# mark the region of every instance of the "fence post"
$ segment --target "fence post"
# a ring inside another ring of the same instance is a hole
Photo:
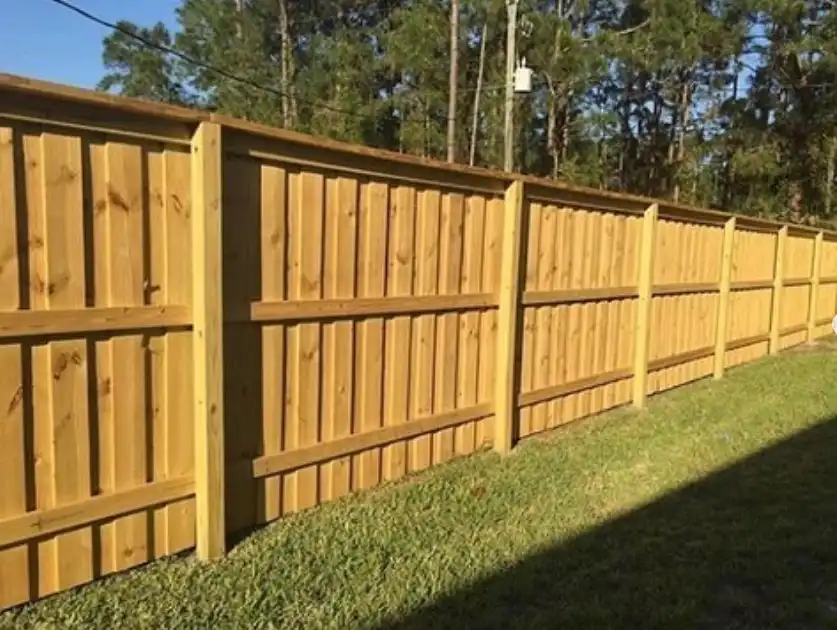
[[[713,377],[719,380],[723,375],[725,364],[726,346],[729,316],[729,299],[731,283],[733,250],[736,224],[736,218],[732,217],[725,223],[723,246],[721,262],[721,274],[719,286],[719,294],[716,321],[716,336]]]
[[[506,455],[513,446],[517,429],[519,376],[520,372],[519,349],[519,332],[522,258],[526,216],[523,181],[516,180],[510,183],[505,192],[504,214],[502,228],[502,246],[498,298],[498,316],[496,364],[494,399],[495,403],[495,425],[493,447],[496,452]]]
[[[208,560],[220,557],[225,551],[224,425],[222,339],[222,216],[222,161],[221,128],[217,123],[202,122],[193,137],[191,148],[192,220],[194,419],[196,518],[196,551],[199,559]]]
[[[808,324],[807,339],[808,343],[812,343],[815,339],[815,331],[817,324],[817,312],[819,297],[821,270],[822,251],[824,236],[823,231],[819,231],[816,236],[814,246],[810,293],[810,302],[808,314]]]
[[[644,212],[639,255],[638,300],[635,327],[635,340],[633,382],[633,406],[640,409],[645,407],[647,395],[648,362],[650,331],[650,324],[654,275],[654,263],[655,235],[659,209],[656,203],[649,206]]]
[[[784,271],[784,261],[788,232],[788,226],[783,226],[779,231],[777,235],[773,285],[771,317],[769,340],[769,354],[773,355],[779,352],[781,333],[781,300],[783,291]]]

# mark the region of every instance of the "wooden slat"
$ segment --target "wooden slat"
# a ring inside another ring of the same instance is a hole
[[[736,221],[734,216],[728,220],[725,226],[721,259],[720,293],[718,299],[716,314],[715,347],[715,353],[713,367],[713,377],[717,379],[721,378],[724,372],[730,312],[729,295],[730,297],[733,252],[735,237]]]
[[[39,336],[74,336],[92,332],[109,332],[147,330],[190,326],[192,321],[191,308],[187,306],[171,305],[167,306],[124,306],[69,309],[27,310],[0,312],[0,339]]]
[[[782,312],[781,303],[784,283],[785,257],[787,247],[788,233],[788,229],[787,225],[779,230],[776,241],[773,287],[769,344],[769,354],[775,354],[779,352],[780,348],[780,336]]]
[[[743,291],[773,288],[774,284],[773,280],[759,280],[757,281],[740,281],[732,282],[730,286],[731,291]]]
[[[415,260],[414,242],[415,236],[416,197],[413,187],[399,186],[390,197],[389,261],[387,277],[388,285],[387,295],[399,297],[411,295]],[[410,366],[412,359],[409,353],[411,346],[411,317],[400,316],[389,320],[385,324],[386,338],[385,342],[386,352],[385,384],[384,395],[385,412],[384,419],[387,426],[402,424],[409,418]],[[382,449],[382,480],[396,479],[406,474],[406,443],[396,443]]]
[[[769,341],[770,335],[767,333],[734,340],[727,343],[727,351],[732,351],[759,343]]]
[[[429,173],[426,178],[416,174],[418,169],[407,169],[402,172],[395,172],[391,170],[357,167],[358,161],[347,162],[331,159],[327,153],[323,153],[319,156],[314,152],[308,157],[300,157],[290,153],[244,148],[233,148],[229,153],[238,156],[295,167],[316,172],[327,172],[336,176],[351,176],[358,180],[371,179],[385,179],[397,186],[402,185],[413,187],[441,188],[462,193],[471,193],[476,192],[492,196],[498,192],[498,187],[488,180],[484,185],[474,183],[464,183],[457,177],[450,178],[439,172]],[[431,175],[442,176],[436,179]]]
[[[813,279],[804,277],[802,278],[797,278],[785,279],[781,282],[783,287],[789,287],[806,286],[811,284]]]
[[[820,279],[822,263],[822,255],[824,234],[820,230],[815,239],[814,249],[811,270],[811,284],[808,314],[807,341],[812,342],[815,337],[815,332],[820,290]]]
[[[283,300],[286,296],[286,274],[288,235],[287,214],[288,176],[286,171],[273,165],[262,165],[261,173],[261,298],[267,300]],[[263,382],[262,455],[272,455],[281,452],[286,419],[285,408],[285,354],[286,350],[285,339],[286,328],[281,325],[267,325],[262,328],[262,376]],[[282,516],[282,479],[274,477],[266,480],[261,488],[263,509],[262,520],[267,523]]]
[[[716,283],[686,283],[653,286],[652,293],[653,296],[675,296],[702,293],[710,293],[719,291],[719,285]]]
[[[355,295],[357,232],[358,186],[355,180],[347,178],[333,178],[328,180],[327,194],[324,293],[327,297],[340,298],[350,298]],[[334,441],[352,434],[354,332],[355,324],[351,321],[337,321],[324,329],[324,382],[323,401],[324,425],[323,437],[325,441]],[[351,459],[346,457],[321,466],[320,492],[322,500],[334,500],[351,491]]]
[[[517,391],[519,380],[517,353],[520,311],[521,287],[521,269],[525,267],[523,246],[525,218],[524,213],[525,206],[523,185],[516,181],[506,191],[502,233],[502,248],[498,295],[499,303],[495,373],[495,431],[493,445],[494,450],[502,454],[508,453],[513,446],[516,427]]]
[[[440,226],[439,292],[448,295],[460,293],[464,222],[464,197],[458,193],[446,193],[442,199],[442,212]],[[457,369],[459,353],[459,313],[447,313],[439,316],[437,323],[435,384],[434,389],[434,413],[447,413],[457,408]],[[454,430],[444,429],[433,436],[433,455],[434,465],[450,460],[454,455]]]
[[[475,293],[471,294],[410,296],[392,296],[376,298],[328,298],[320,300],[305,300],[281,302],[254,302],[251,307],[251,320],[257,322],[282,322],[339,319],[366,318],[378,318],[388,316],[425,314],[497,308],[496,299],[492,294]]]
[[[182,137],[178,138],[176,133],[169,135],[147,131],[133,131],[116,125],[110,126],[99,124],[92,122],[74,121],[35,114],[14,113],[4,110],[0,110],[0,124],[3,121],[34,124],[58,133],[72,131],[79,132],[83,134],[105,134],[109,136],[132,140],[156,142],[182,146],[190,146],[190,141],[184,133]],[[185,132],[185,126],[179,130]]]
[[[32,511],[15,517],[0,519],[0,550],[34,539],[40,539],[94,524],[98,522],[107,521],[152,507],[170,503],[190,497],[194,494],[194,480],[188,477],[171,479],[147,484],[113,494],[100,495],[54,508]]]
[[[637,296],[637,287],[606,287],[604,288],[578,289],[566,289],[542,291],[524,291],[521,300],[521,306],[542,306],[563,304],[580,303],[594,301],[620,299]]]
[[[439,261],[440,193],[435,190],[422,191],[416,226],[415,294],[422,298],[435,295],[438,287]],[[422,315],[415,320],[412,335],[413,347],[411,355],[413,364],[412,381],[411,389],[413,398],[411,413],[412,417],[424,417],[432,415],[435,374],[435,355],[436,317],[433,313]],[[432,453],[432,435],[418,436],[411,442],[408,455],[410,471],[424,470],[431,465]],[[437,296],[444,299],[450,296]]]
[[[632,370],[626,369],[621,369],[553,386],[541,388],[520,394],[518,398],[518,405],[523,406],[538,404],[556,398],[600,387],[631,378],[633,374]]]
[[[475,406],[408,420],[406,423],[387,426],[371,431],[359,433],[332,441],[274,455],[257,458],[252,462],[252,475],[257,478],[295,471],[321,463],[369,450],[378,449],[393,443],[444,430],[450,430],[465,423],[472,422],[491,415],[493,411],[492,404],[487,403]]]
[[[143,153],[140,146],[109,142],[105,146],[105,175],[103,205],[97,202],[99,220],[104,222],[104,248],[98,252],[104,255],[99,264],[104,266],[105,285],[97,285],[96,302],[110,307],[143,305],[146,282],[144,266],[145,235],[143,163]],[[97,343],[97,366],[102,366],[107,374],[107,385],[99,388],[99,398],[108,397],[106,413],[100,415],[100,421],[107,425],[103,447],[109,451],[110,461],[100,481],[105,492],[119,492],[145,483],[147,478],[146,391],[145,349],[143,335],[131,334]],[[102,556],[111,570],[124,570],[147,561],[149,535],[146,515],[132,515],[114,521],[103,534]]]
[[[24,350],[21,344],[5,344],[0,347],[0,403],[4,412],[0,425],[0,519],[16,516],[26,511],[29,499],[27,495],[27,420],[25,410],[27,392],[24,386]],[[18,238],[25,241],[27,237],[22,231],[25,208],[18,207],[14,165],[15,139],[12,129],[0,127],[0,309],[17,309],[20,304],[20,252]],[[0,551],[0,609],[24,603],[30,598],[29,551],[25,546]]]
[[[714,355],[715,348],[714,344],[711,346],[707,346],[686,352],[682,352],[674,355],[649,362],[648,367],[649,372],[665,369],[684,364]]]
[[[43,413],[42,420],[50,419],[38,442],[40,447],[52,453],[51,507],[58,507],[90,498],[91,489],[91,450],[88,387],[88,350],[83,340],[50,342],[46,348],[47,355],[36,378],[43,389],[39,404]],[[43,283],[35,289],[46,295],[47,308],[72,309],[83,308],[86,302],[85,280],[84,201],[81,142],[78,138],[45,133],[41,137],[43,162],[41,189],[43,203],[46,262]],[[93,578],[92,531],[84,530],[55,537],[53,570],[55,587],[60,591],[86,582]]]
[[[387,234],[389,217],[388,206],[388,190],[385,184],[371,182],[363,186],[359,221],[358,266],[358,296],[364,298],[381,298],[385,295]],[[357,420],[356,428],[363,432],[370,432],[381,427],[383,423],[384,323],[382,318],[370,318],[358,324],[356,335],[356,358],[355,369],[356,377],[355,416]],[[378,485],[380,478],[380,448],[371,448],[355,457],[353,464],[353,489],[365,489]]]
[[[837,276],[824,276],[826,277],[822,277],[818,280],[820,285],[829,284],[833,284],[837,283]]]
[[[780,336],[784,336],[793,334],[805,331],[809,328],[807,323],[802,323],[804,324],[800,324],[782,328],[780,331]]]
[[[192,304],[192,228],[193,204],[191,186],[191,155],[182,150],[167,150],[163,152],[165,226],[165,273],[163,299],[167,303]],[[195,454],[193,448],[182,449],[181,444],[194,444],[195,423],[192,418],[194,413],[193,362],[193,333],[189,330],[168,331],[163,340],[165,380],[165,441],[166,479],[194,476]],[[166,522],[164,542],[166,554],[177,553],[194,546],[196,533],[194,498],[164,508]],[[191,322],[191,307],[188,314]]]
[[[221,211],[222,189],[222,173],[221,130],[216,124],[202,123],[195,135],[192,150],[192,255],[194,339],[193,347],[194,393],[196,520],[196,542],[198,559],[208,560],[220,557],[226,549],[225,510],[223,360]]]
[[[658,206],[654,203],[645,212],[643,219],[639,256],[638,300],[635,333],[633,396],[633,405],[638,408],[644,408],[647,395],[647,374],[652,296],[651,295],[653,279],[655,239],[655,231],[658,214]]]
[[[556,212],[553,207],[541,207],[539,208],[540,224],[538,235],[537,251],[531,253],[536,259],[536,274],[534,279],[536,290],[552,290],[551,283],[555,267],[556,225]],[[549,360],[552,312],[553,308],[549,306],[534,308],[535,325],[532,352],[533,371],[531,384],[532,388],[537,389],[550,385]],[[530,412],[530,432],[537,433],[544,431],[547,423],[546,405],[535,405]]]
[[[478,404],[478,379],[481,359],[480,312],[470,312],[460,315],[459,352],[457,370],[457,408],[467,408]],[[466,200],[464,225],[463,260],[460,281],[460,292],[477,292],[481,290],[483,267],[483,244],[485,233],[486,211],[485,197],[477,195]],[[466,423],[454,429],[454,449],[457,455],[467,455],[474,452],[476,444],[476,423]]]

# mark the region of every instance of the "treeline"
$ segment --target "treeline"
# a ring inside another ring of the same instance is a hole
[[[516,138],[515,169],[567,180],[578,184],[668,198],[694,204],[813,223],[835,215],[835,162],[837,151],[837,0],[520,0],[517,51],[535,71],[532,93],[515,98]],[[134,96],[207,108],[264,123],[423,156],[497,168],[502,167],[506,21],[504,0],[183,0],[177,11],[177,30],[173,33],[162,23],[147,26],[121,22],[120,28],[156,45],[152,47],[116,30],[104,40],[103,60],[107,70],[99,88]],[[191,61],[161,51],[173,48]]]

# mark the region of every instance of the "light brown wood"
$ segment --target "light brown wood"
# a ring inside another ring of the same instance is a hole
[[[257,322],[285,322],[318,320],[375,318],[398,315],[414,315],[497,308],[496,298],[491,294],[465,294],[410,296],[392,296],[376,298],[327,298],[320,300],[310,300],[275,302],[258,302],[251,305],[251,320]]]
[[[81,133],[102,134],[120,138],[150,142],[155,142],[187,147],[192,144],[184,128],[180,134],[166,135],[149,131],[135,131],[128,129],[120,129],[117,125],[107,126],[83,120],[76,122],[68,120],[58,120],[45,115],[12,114],[0,110],[0,125],[4,121],[12,123],[16,122],[34,124],[58,132],[72,131]]]
[[[719,286],[719,294],[716,312],[715,349],[713,368],[713,376],[716,380],[722,377],[725,365],[730,308],[729,299],[731,284],[733,251],[735,239],[736,220],[734,216],[728,220],[724,228],[724,233],[721,260],[721,274]]]
[[[523,248],[526,203],[522,183],[516,182],[508,187],[505,197],[501,262],[498,297],[499,305],[495,376],[495,429],[493,447],[496,452],[506,455],[514,445],[517,417],[517,391],[519,380],[519,366],[517,350],[519,339],[519,326],[521,291],[521,276]]]
[[[688,363],[714,355],[715,346],[711,346],[707,346],[686,352],[682,352],[666,357],[649,362],[648,367],[649,372],[666,369]]]
[[[652,291],[652,296],[677,296],[701,293],[712,293],[720,291],[718,283],[688,283],[653,286]]]
[[[414,290],[422,301],[431,295],[435,299],[445,299],[449,296],[434,296],[438,289],[439,259],[440,193],[436,190],[426,190],[421,192],[420,207],[417,214],[416,273]],[[412,417],[426,417],[433,414],[435,371],[435,345],[437,319],[434,313],[417,316],[413,326],[412,337],[413,385],[412,389],[413,399],[411,410]],[[420,435],[410,443],[408,455],[408,468],[412,471],[424,470],[432,464],[432,435]]]
[[[24,387],[23,347],[19,343],[0,345],[0,401],[6,401],[4,418],[0,423],[0,494],[0,520],[22,514],[27,510],[27,484],[26,419],[24,410],[27,394]],[[20,270],[18,235],[21,227],[18,212],[23,215],[24,208],[18,208],[15,175],[15,135],[13,129],[0,127],[0,253],[0,310],[18,309],[20,302],[19,278]],[[29,551],[24,545],[0,551],[0,610],[27,602],[34,594],[30,594],[29,565]]]
[[[632,370],[622,369],[608,372],[562,384],[532,390],[518,395],[518,405],[523,406],[533,405],[545,402],[555,398],[569,395],[614,383],[631,378],[633,374]]]
[[[385,280],[387,239],[386,239],[389,214],[387,205],[388,189],[386,185],[378,183],[368,183],[361,188],[361,203],[359,219],[358,268],[358,296],[362,298],[379,298],[385,295]],[[382,317],[368,319],[358,324],[356,336],[356,379],[355,416],[357,420],[356,431],[370,432],[381,427],[383,423],[382,413],[383,395],[382,386],[384,374],[384,323]],[[374,447],[358,454],[353,463],[353,489],[364,489],[377,485],[380,480],[380,448]]]
[[[224,554],[226,546],[225,511],[223,360],[221,211],[222,189],[222,140],[220,127],[212,123],[202,123],[194,136],[192,151],[192,256],[194,337],[193,342],[195,454],[196,534],[197,556],[203,560],[215,559]]]
[[[40,447],[51,453],[50,507],[59,507],[89,498],[91,493],[91,452],[87,365],[90,358],[85,340],[52,341],[39,351],[42,371],[35,379],[41,391],[35,411],[42,421],[37,441]],[[84,233],[82,171],[82,146],[79,138],[48,133],[40,137],[42,161],[40,188],[42,196],[44,254],[43,283],[35,287],[47,308],[68,309],[83,308],[86,302],[85,267]],[[94,576],[93,557],[87,550],[92,547],[92,530],[86,529],[56,536],[53,546],[51,587],[62,590],[88,582]]]
[[[637,296],[637,287],[603,287],[601,288],[524,291],[521,300],[521,306],[549,306],[563,304],[579,303],[604,300],[619,299]]]
[[[263,300],[277,301],[286,299],[287,252],[288,240],[287,171],[272,165],[262,165],[260,169],[261,181],[261,296]],[[263,403],[262,434],[262,455],[269,456],[281,452],[286,419],[285,406],[286,373],[285,369],[286,331],[285,326],[269,324],[262,327],[262,397]],[[282,478],[274,477],[266,480],[260,490],[262,496],[263,514],[257,514],[257,521],[269,522],[282,516]]]
[[[795,334],[800,332],[807,331],[808,327],[807,323],[799,324],[782,328],[780,331],[780,336],[785,336]]]
[[[150,483],[117,493],[101,495],[49,509],[32,511],[13,517],[0,519],[0,549],[85,527],[106,520],[146,510],[152,507],[175,502],[194,495],[194,481],[190,478],[174,478],[167,480]]]
[[[768,334],[760,334],[744,338],[740,338],[729,342],[727,345],[727,350],[731,351],[769,341],[770,335]]]
[[[464,196],[456,192],[448,192],[442,196],[442,209],[440,218],[439,265],[439,292],[443,294],[455,294],[460,291],[461,281],[464,226]],[[434,375],[434,413],[446,413],[456,409],[458,384],[457,377],[460,350],[459,345],[459,329],[460,319],[458,313],[446,313],[438,316],[436,344],[436,369]],[[438,464],[450,460],[455,454],[454,429],[444,429],[433,435],[433,463]]]
[[[812,284],[812,278],[799,278],[783,279],[782,286],[786,288],[793,287],[803,286],[807,286]]]
[[[635,408],[644,408],[647,395],[648,363],[650,327],[654,262],[655,238],[656,225],[658,220],[658,208],[657,204],[652,204],[645,212],[642,224],[642,230],[638,258],[639,264],[638,295],[635,330],[635,342],[633,368],[633,393],[632,400]]]
[[[746,291],[764,289],[771,289],[774,285],[773,280],[758,280],[756,281],[737,281],[731,283],[730,290],[734,292],[741,291]]]
[[[191,306],[171,306],[125,306],[38,310],[0,311],[0,339],[39,336],[74,336],[92,332],[111,332],[135,330],[148,330],[191,326]]]
[[[820,287],[820,278],[822,266],[823,233],[819,232],[816,236],[813,257],[811,265],[810,290],[810,298],[808,312],[807,340],[810,344],[815,338],[815,331],[817,324],[817,311],[819,303]]]
[[[770,326],[769,349],[770,354],[776,354],[780,349],[782,304],[781,306],[784,282],[785,262],[785,253],[787,245],[788,235],[788,229],[786,225],[780,229],[777,235],[776,240],[773,286]]]
[[[179,121],[196,123],[206,118],[206,115],[198,111],[144,100],[121,97],[102,92],[77,88],[66,85],[0,72],[0,90],[23,95],[29,98],[45,97],[59,99],[63,101],[98,107],[112,111],[119,111],[156,117],[172,118]]]
[[[412,287],[415,258],[414,244],[415,234],[416,198],[414,190],[408,187],[397,187],[390,196],[390,217],[388,281],[387,294],[395,297],[408,296],[412,293]],[[386,361],[384,397],[385,401],[385,425],[390,426],[406,423],[409,417],[410,356],[408,352],[411,346],[411,317],[400,316],[386,321]],[[382,451],[382,476],[384,480],[394,480],[406,474],[406,446],[402,441],[385,447]]]
[[[358,185],[355,180],[347,178],[330,178],[327,183],[326,198],[326,230],[324,284],[324,296],[336,298],[351,298],[355,293]],[[324,331],[324,347],[323,362],[324,368],[323,417],[324,423],[323,440],[332,441],[349,436],[352,432],[352,408],[353,398],[352,385],[354,373],[353,359],[355,322],[341,320],[328,325]],[[344,457],[322,466],[320,483],[322,500],[337,499],[351,491],[351,458]],[[274,387],[266,381],[265,387]]]
[[[411,419],[407,422],[383,427],[371,431],[359,433],[332,441],[279,454],[254,459],[252,465],[252,475],[257,478],[290,472],[364,451],[381,448],[394,443],[444,430],[450,430],[460,425],[492,415],[492,405],[487,403],[472,407]]]

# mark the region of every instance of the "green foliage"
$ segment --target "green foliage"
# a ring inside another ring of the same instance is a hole
[[[598,187],[679,199],[685,202],[802,220],[833,215],[837,110],[831,105],[837,96],[837,5],[827,0],[520,0],[517,48],[535,72],[532,94],[516,97],[516,168]],[[170,33],[161,22],[148,29],[124,22],[120,26],[158,45],[172,46],[203,64],[223,69],[245,81],[234,81],[200,65],[185,63],[116,32],[104,40],[102,89],[167,102],[200,105],[259,122],[435,158],[445,157],[450,46],[450,0],[183,0],[177,10],[178,32]],[[503,148],[506,12],[503,0],[461,0],[455,148],[459,161],[469,154],[480,60],[480,33],[487,27],[483,80],[476,120],[476,163],[495,168],[502,164]]]

